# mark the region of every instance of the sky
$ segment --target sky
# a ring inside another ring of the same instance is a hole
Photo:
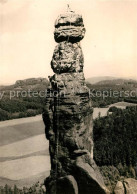
[[[57,43],[54,40],[53,31],[54,33],[54,23],[59,14],[66,12],[67,8],[67,4],[70,4],[71,9],[78,13],[82,14],[86,30],[85,38],[81,42],[81,44],[84,55],[85,62],[84,63],[84,73],[86,78],[98,76],[109,76],[137,78],[137,0],[0,0],[0,84],[11,84],[18,80],[35,77],[47,77],[53,74],[50,64],[54,49]]]

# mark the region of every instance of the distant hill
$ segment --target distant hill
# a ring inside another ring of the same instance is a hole
[[[30,79],[20,80],[16,81],[15,86],[13,86],[17,89],[21,89],[19,88],[24,89],[28,89],[40,91],[41,90],[45,90],[47,87],[49,82],[48,81],[46,78],[28,78]]]
[[[137,81],[136,80],[126,79],[114,79],[112,80],[105,80],[97,82],[96,85],[128,85],[137,84]]]
[[[30,79],[18,80],[16,81],[15,85],[17,86],[30,85],[39,84],[44,83],[48,83],[48,80],[45,78],[28,78]]]
[[[107,76],[104,76],[100,77],[95,77],[86,79],[87,82],[91,84],[100,85],[117,85],[132,84],[136,84],[137,82],[137,80],[125,78],[120,78]]]
[[[12,85],[6,86],[0,88],[0,91],[4,92],[2,97],[0,101],[0,121],[18,118],[34,116],[42,113],[44,108],[46,95],[46,92],[45,92],[47,88],[49,83],[47,79],[45,78],[29,78],[31,79],[20,80],[16,81],[16,83]],[[41,95],[41,91],[42,93],[44,95]]]
[[[0,85],[0,90],[4,88],[6,86]]]
[[[119,79],[117,77],[105,76],[102,76],[98,77],[94,77],[88,78],[85,80],[91,84],[96,84],[98,82],[106,80],[112,80]]]
[[[30,79],[18,80],[14,83],[16,84],[5,86],[0,86],[0,90],[6,90],[4,91],[9,90],[26,90],[30,89],[35,90],[41,90],[47,88],[48,83],[49,83],[47,79],[45,78],[28,78]]]

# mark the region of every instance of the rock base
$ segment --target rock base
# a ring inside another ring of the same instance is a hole
[[[132,178],[128,178],[123,181],[118,181],[114,190],[114,194],[137,194],[137,180],[136,180]]]

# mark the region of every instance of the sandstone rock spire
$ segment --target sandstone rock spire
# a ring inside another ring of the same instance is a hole
[[[86,31],[84,25],[82,16],[73,12],[69,12],[60,15],[55,22],[55,26],[54,37],[56,42],[58,43],[54,51],[51,66],[55,74],[50,79],[51,86],[48,90],[51,98],[47,97],[46,102],[46,110],[43,115],[43,119],[45,124],[45,130],[46,136],[49,141],[49,147],[51,162],[51,169],[50,176],[45,180],[46,190],[47,194],[105,194],[107,191],[99,171],[93,159],[93,142],[92,137],[93,125],[93,121],[92,117],[93,111],[91,99],[89,97],[89,90],[86,85],[83,70],[84,59],[81,47],[80,42],[84,37]]]

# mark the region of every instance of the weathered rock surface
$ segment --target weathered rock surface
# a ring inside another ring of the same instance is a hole
[[[72,74],[67,73],[65,74],[61,74],[54,76],[50,79],[53,91],[53,92],[58,90],[58,97],[50,100],[47,104],[47,110],[50,105],[50,110],[44,113],[44,118],[46,126],[46,135],[50,142],[50,154],[52,158],[52,169],[56,169],[56,162],[60,167],[60,171],[64,171],[64,168],[67,168],[67,162],[69,165],[71,158],[75,158],[80,154],[75,151],[77,150],[81,150],[85,149],[90,152],[93,152],[92,129],[92,112],[93,112],[91,100],[89,100],[89,96],[88,89],[83,81],[84,80],[83,73],[77,74],[78,73]],[[56,154],[56,138],[58,138],[58,151]]]
[[[78,42],[83,39],[85,34],[85,30],[83,22],[82,16],[71,12],[69,13],[63,14],[58,17],[55,23],[55,28],[54,37],[56,42],[68,41],[69,42]]]
[[[48,96],[46,100],[46,110],[43,115],[43,119],[45,124],[45,130],[46,136],[49,141],[49,148],[51,160],[51,169],[50,176],[45,180],[46,190],[46,194],[102,194],[109,193],[106,188],[102,177],[93,159],[93,142],[92,138],[93,126],[93,121],[92,117],[93,111],[91,99],[89,97],[89,90],[86,85],[83,70],[84,57],[83,56],[79,41],[85,36],[81,29],[84,29],[82,17],[69,11],[66,15],[60,15],[55,24],[55,40],[60,43],[56,46],[51,63],[51,67],[55,73],[50,79],[50,86],[48,92]]]
[[[114,193],[117,194],[137,194],[137,180],[136,180],[132,178],[128,178],[123,181],[124,182],[118,181],[118,182],[115,188]]]
[[[65,26],[64,25],[68,26],[69,25],[78,27],[76,26],[82,26],[84,27],[82,15],[74,13],[75,12],[68,12],[70,13],[61,14],[59,15],[55,22],[55,28],[57,28],[61,26]]]
[[[85,28],[83,27],[66,26],[60,26],[59,28],[55,29],[54,35],[56,42],[67,41],[73,42],[77,42],[83,39],[83,38],[85,34]]]
[[[51,66],[53,70],[55,73],[59,73],[76,72],[81,72],[83,71],[83,67],[84,59],[81,47],[80,48],[80,43],[76,43],[72,44],[73,43],[69,42],[64,41],[66,42],[61,42],[61,43],[57,45],[54,51],[53,57],[51,62]]]
[[[102,177],[93,159],[91,159],[90,154],[88,154],[84,157],[80,158],[77,158],[74,176],[77,182],[79,190],[79,193],[82,194],[86,193],[89,194],[91,193],[96,194],[105,194],[110,193],[107,189],[105,185]],[[88,162],[85,161],[85,158],[87,157],[88,161],[87,159]]]
[[[114,190],[114,193],[117,194],[125,194],[125,189],[122,182],[120,181],[118,181]]]
[[[78,194],[78,188],[77,183],[73,176],[69,175],[67,176],[65,176],[57,179],[57,181],[50,181],[50,179],[48,179],[46,180],[48,187],[47,185],[47,189],[46,193],[49,194],[53,193],[54,194],[54,193],[59,194]]]

